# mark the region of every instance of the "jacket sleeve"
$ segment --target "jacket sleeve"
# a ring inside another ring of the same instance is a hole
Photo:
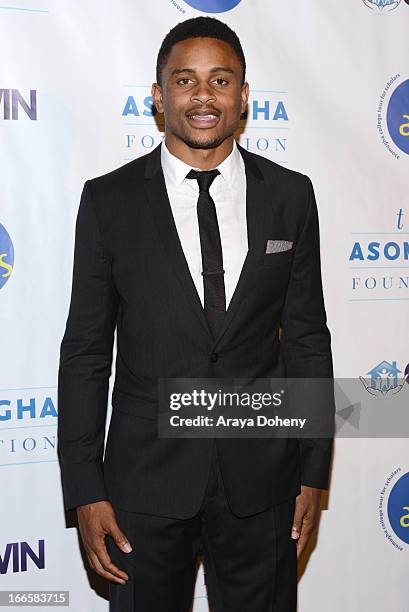
[[[287,378],[298,379],[294,384],[302,394],[298,399],[304,407],[305,415],[310,408],[314,420],[320,419],[323,429],[329,435],[315,438],[299,438],[301,466],[301,484],[322,489],[328,488],[329,473],[332,449],[332,438],[335,409],[333,390],[333,367],[331,349],[331,337],[327,324],[321,277],[319,226],[318,213],[312,184],[309,178],[305,176],[306,183],[307,213],[296,243],[290,279],[281,319],[281,343]],[[311,379],[303,384],[299,379]],[[313,378],[321,378],[314,384]]]
[[[111,276],[111,262],[97,221],[92,194],[91,184],[88,180],[84,186],[76,222],[72,291],[68,317],[65,332],[61,343],[58,379],[58,455],[60,463],[65,508],[69,509],[84,504],[107,499],[107,495],[103,475],[103,455],[109,379],[111,371],[113,343],[117,316],[118,298]]]

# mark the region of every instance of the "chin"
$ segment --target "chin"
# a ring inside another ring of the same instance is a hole
[[[187,136],[184,139],[185,144],[192,148],[203,149],[208,149],[215,148],[221,144],[225,140],[226,136],[224,137],[218,136],[203,138],[198,138]]]

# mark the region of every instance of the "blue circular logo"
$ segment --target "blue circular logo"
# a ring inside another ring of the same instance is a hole
[[[396,535],[404,542],[409,544],[409,472],[399,478],[392,489],[389,496],[387,508],[389,521],[392,528]]]
[[[242,0],[185,0],[186,3],[192,7],[203,12],[210,13],[219,13],[226,12],[232,9],[238,5]]]
[[[397,87],[392,94],[387,109],[387,124],[389,133],[396,146],[408,155],[409,153],[409,80],[406,80]]]
[[[13,269],[14,261],[14,250],[12,242],[10,236],[4,227],[0,222],[0,289],[2,288],[10,277]]]

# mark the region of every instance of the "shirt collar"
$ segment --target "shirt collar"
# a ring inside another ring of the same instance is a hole
[[[161,145],[161,162],[162,168],[168,179],[177,186],[181,185],[192,167],[173,155],[166,146],[164,140]],[[230,185],[234,185],[235,177],[236,173],[240,166],[241,156],[235,140],[233,140],[233,147],[231,152],[217,167],[224,180]],[[199,170],[197,167],[192,169]]]

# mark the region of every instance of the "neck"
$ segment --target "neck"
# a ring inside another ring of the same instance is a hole
[[[204,170],[208,170],[214,168],[226,159],[233,149],[234,137],[228,137],[217,147],[207,149],[193,148],[182,141],[173,137],[171,134],[165,134],[165,140],[166,146],[173,155],[190,166]]]

